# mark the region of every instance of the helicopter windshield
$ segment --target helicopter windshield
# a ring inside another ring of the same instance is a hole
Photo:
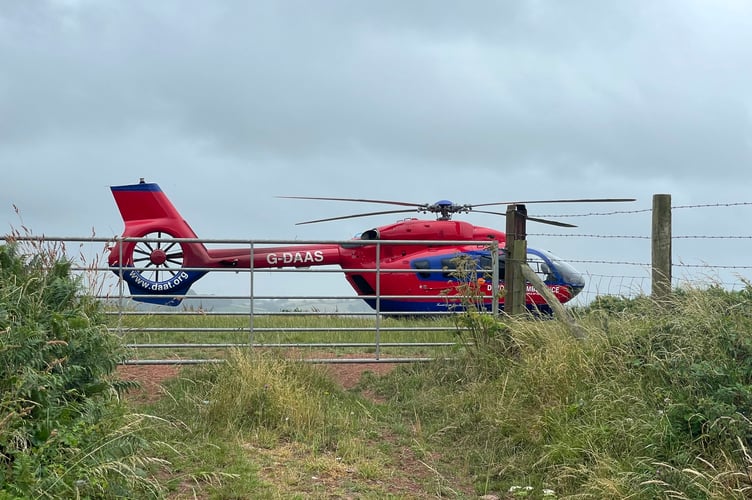
[[[533,254],[541,257],[543,261],[540,266],[550,267],[550,269],[544,269],[544,272],[552,274],[570,287],[582,289],[585,285],[585,281],[583,276],[574,267],[547,251],[528,249]]]

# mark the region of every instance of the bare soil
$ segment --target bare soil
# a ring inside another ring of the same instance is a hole
[[[164,393],[163,385],[164,381],[178,376],[180,368],[173,365],[120,365],[117,369],[117,375],[122,380],[139,382],[141,388],[129,390],[125,397],[129,400],[138,403],[149,403],[158,400]]]
[[[141,389],[129,391],[127,396],[129,400],[141,403],[153,402],[164,394],[163,381],[177,377],[180,372],[180,367],[173,365],[120,365],[117,370],[119,378],[123,380],[138,381],[141,385]],[[377,375],[383,375],[394,369],[396,365],[391,363],[374,363],[354,364],[344,363],[325,365],[325,370],[345,389],[351,389],[357,385],[363,373],[371,372]]]

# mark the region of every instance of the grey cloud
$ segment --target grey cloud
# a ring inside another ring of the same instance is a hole
[[[211,215],[231,202],[258,235],[277,234],[299,219],[300,208],[270,201],[274,194],[365,196],[426,202],[425,196],[465,196],[460,202],[483,202],[514,197],[519,190],[547,196],[646,193],[653,186],[699,198],[737,192],[739,179],[749,178],[752,89],[750,7],[744,3],[688,1],[584,2],[477,2],[473,3],[310,1],[254,2],[136,2],[70,1],[0,2],[0,165],[14,191],[1,194],[28,205],[70,207],[53,214],[61,221],[93,216],[59,189],[29,188],[44,173],[56,186],[90,193],[100,204],[112,204],[105,186],[148,177],[177,193],[200,225],[229,237],[237,226]],[[274,202],[276,224],[257,217]],[[305,207],[332,216],[339,207]],[[112,220],[111,214],[96,214],[95,222]],[[458,178],[472,187],[457,193]]]

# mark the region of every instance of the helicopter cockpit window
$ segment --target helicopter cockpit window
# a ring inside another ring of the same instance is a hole
[[[366,231],[361,234],[360,237],[361,240],[378,240],[379,238],[379,234],[377,230],[376,229],[373,229]]]
[[[543,251],[539,251],[548,257],[563,282],[570,286],[577,288],[584,287],[585,283],[583,276],[569,264],[561,260],[549,252]]]
[[[492,277],[493,269],[492,264],[492,260],[491,256],[485,255],[481,255],[479,259],[479,271],[487,278]],[[505,275],[505,256],[500,253],[498,263],[498,275],[500,280],[503,280]]]
[[[456,257],[449,258],[443,259],[441,261],[442,277],[448,279],[455,277],[457,268]]]
[[[413,262],[414,268],[421,270],[426,270],[424,271],[419,271],[418,274],[419,277],[427,279],[430,278],[430,274],[431,265],[429,260],[417,260]]]
[[[544,283],[549,284],[554,283],[556,279],[554,274],[547,263],[542,259],[535,255],[528,255],[528,264],[531,269],[537,274]]]

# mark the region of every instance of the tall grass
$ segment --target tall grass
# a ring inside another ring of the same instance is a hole
[[[343,478],[355,484],[362,482],[356,489],[373,493],[369,481],[384,474],[389,458],[377,444],[380,436],[389,433],[380,419],[381,411],[356,395],[345,391],[327,374],[325,367],[292,361],[274,353],[247,349],[231,349],[225,363],[186,370],[184,376],[169,385],[169,396],[158,402],[154,410],[167,419],[180,419],[186,426],[176,431],[195,455],[172,458],[174,462],[187,470],[193,470],[199,461],[210,469],[227,473],[221,482],[213,484],[202,482],[195,487],[204,494],[222,495],[229,494],[244,498],[302,498],[326,496],[326,485],[309,479],[315,477]],[[264,469],[277,471],[264,482]]]
[[[752,489],[750,453],[752,402],[752,290],[731,293],[714,287],[704,290],[678,290],[672,303],[662,307],[644,296],[633,300],[605,298],[578,312],[578,321],[588,332],[588,341],[574,340],[565,327],[554,321],[504,320],[498,330],[505,344],[515,348],[506,352],[493,348],[494,357],[471,352],[465,360],[413,368],[372,384],[407,416],[419,416],[425,434],[435,447],[452,446],[475,471],[481,491],[505,491],[514,486],[534,486],[534,491],[553,490],[560,496],[590,498],[748,498]]]

